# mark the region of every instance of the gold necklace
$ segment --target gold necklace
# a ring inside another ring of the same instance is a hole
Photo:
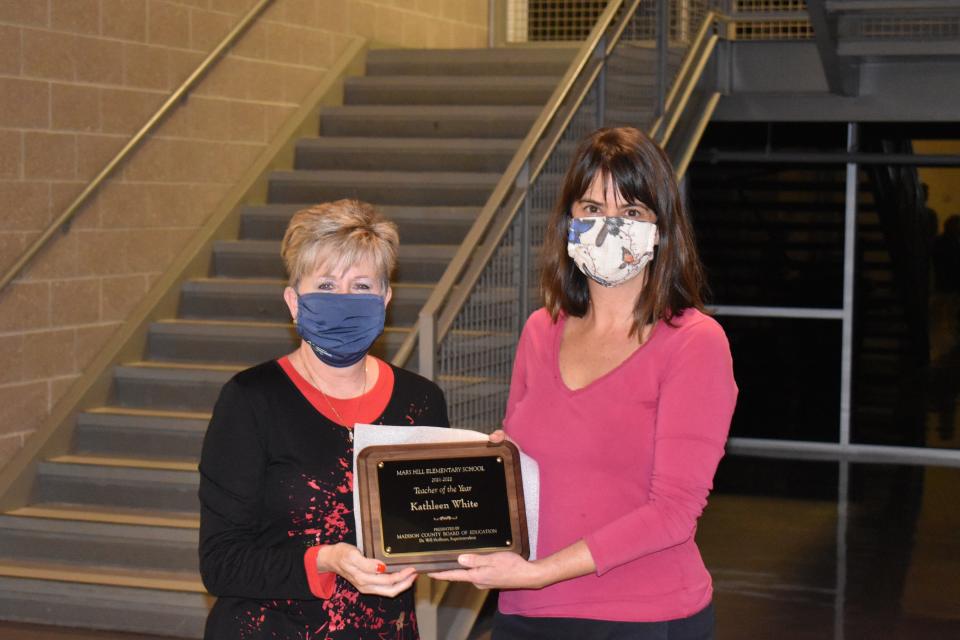
[[[302,366],[309,377],[309,381],[320,393],[326,402],[328,406],[335,415],[341,425],[350,430],[349,433],[349,438],[352,443],[353,439],[353,432],[351,426],[346,424],[347,423],[319,384],[307,365],[302,355],[300,357]],[[367,363],[366,356],[364,356],[363,375],[363,381],[361,393],[358,400],[355,416],[359,416],[367,386]]]

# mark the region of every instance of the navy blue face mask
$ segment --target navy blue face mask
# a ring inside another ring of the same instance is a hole
[[[317,357],[327,365],[340,368],[352,365],[360,361],[383,331],[385,320],[385,299],[375,294],[342,294],[323,292],[315,292],[302,295],[298,294],[297,332],[312,348]]]

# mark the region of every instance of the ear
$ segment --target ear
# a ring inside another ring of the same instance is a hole
[[[288,307],[292,320],[296,323],[297,316],[298,304],[297,293],[291,286],[286,286],[283,292],[283,297]]]
[[[392,289],[393,288],[388,285],[384,298],[384,307],[387,307],[392,298]]]
[[[655,246],[659,245],[660,241],[659,227],[655,226],[654,233],[654,240],[653,242],[654,246]]]

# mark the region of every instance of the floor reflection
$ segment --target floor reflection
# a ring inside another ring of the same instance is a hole
[[[954,497],[960,493],[960,469],[950,468],[769,460],[731,456],[725,459],[717,476],[716,489],[699,527],[698,540],[716,584],[717,640],[748,638],[804,639],[811,638],[857,639],[960,638],[960,513]]]

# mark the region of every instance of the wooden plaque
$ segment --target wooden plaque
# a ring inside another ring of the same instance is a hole
[[[380,560],[393,569],[415,566],[420,572],[459,568],[456,557],[462,553],[516,552],[525,558],[529,555],[528,539],[519,452],[513,443],[472,442],[468,443],[415,444],[367,447],[358,455],[356,467],[365,555]]]

